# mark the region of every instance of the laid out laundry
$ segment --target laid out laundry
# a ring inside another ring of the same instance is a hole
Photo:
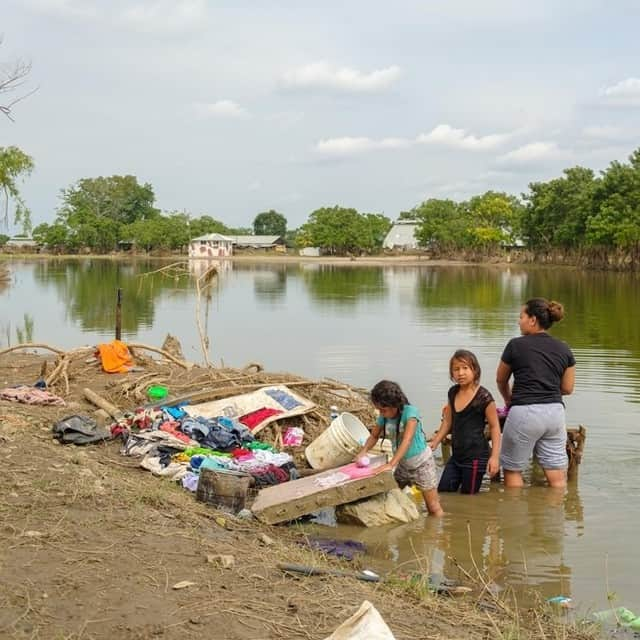
[[[133,360],[128,348],[124,343],[118,340],[114,340],[108,343],[100,344],[97,347],[97,356],[101,361],[103,370],[108,373],[127,373],[133,366]]]
[[[160,407],[160,410],[167,414],[172,418],[176,420],[179,420],[183,418],[187,415],[183,408],[185,406],[189,403],[188,402],[184,402],[175,406],[169,407],[164,406]]]
[[[72,415],[64,418],[53,425],[52,430],[53,437],[63,444],[69,444],[82,445],[94,443],[106,440],[112,437],[110,431],[99,427],[94,420],[86,416]]]
[[[239,418],[240,422],[250,429],[255,429],[255,427],[265,421],[266,419],[283,413],[282,410],[270,408],[261,408],[248,414],[244,415]]]
[[[184,417],[181,423],[181,427],[182,431],[193,439],[198,441],[202,446],[221,451],[225,451],[239,447],[246,441],[253,441],[254,437],[245,427],[238,425],[232,421],[224,422],[228,418],[222,418]]]
[[[33,386],[23,385],[14,387],[10,387],[0,390],[0,399],[31,405],[47,405],[64,406],[65,402],[62,398],[48,391]]]
[[[250,428],[254,435],[273,421],[289,418],[310,412],[315,408],[315,404],[306,398],[299,395],[284,385],[269,385],[248,393],[191,405],[184,407],[185,412],[191,416],[199,416],[209,418],[225,416],[236,418],[240,416],[240,421]]]
[[[297,400],[289,393],[285,391],[278,389],[265,389],[264,392],[279,403],[283,407],[288,410],[291,410],[296,408],[302,406],[302,403]]]
[[[325,538],[308,538],[299,542],[299,544],[305,545],[313,549],[319,550],[325,553],[351,561],[358,554],[366,553],[366,547],[362,542],[351,540],[340,540]]]
[[[286,446],[298,446],[302,445],[304,436],[304,430],[300,427],[288,427],[285,431],[283,435],[283,444]]]
[[[182,486],[186,489],[194,493],[196,492],[199,479],[198,475],[192,472],[188,472],[181,480]]]

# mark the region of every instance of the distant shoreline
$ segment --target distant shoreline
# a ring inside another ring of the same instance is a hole
[[[389,256],[363,256],[359,257],[329,256],[310,257],[296,255],[240,254],[229,257],[211,258],[210,261],[215,260],[245,263],[280,264],[312,264],[348,266],[503,266],[517,264],[500,259],[496,259],[479,262],[473,262],[460,259],[432,259],[425,255]],[[190,258],[186,255],[178,255],[158,256],[139,254],[70,254],[0,253],[0,261],[8,262],[12,260],[46,260],[50,259],[81,260],[92,259],[96,260],[131,261],[186,262],[192,260],[205,263],[208,259],[196,258]]]

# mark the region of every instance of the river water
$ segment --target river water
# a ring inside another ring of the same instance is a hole
[[[576,391],[566,400],[568,425],[584,424],[588,430],[585,457],[576,482],[560,497],[537,484],[514,496],[495,483],[477,496],[442,495],[446,516],[441,520],[425,518],[409,525],[369,530],[343,528],[338,533],[366,541],[374,567],[420,567],[454,577],[483,568],[500,587],[534,586],[542,597],[569,596],[584,610],[606,609],[608,592],[615,603],[640,612],[640,592],[635,587],[640,568],[640,556],[635,546],[640,517],[637,507],[640,494],[640,332],[637,309],[640,293],[639,276],[548,268],[457,266],[340,266],[312,263],[268,264],[223,262],[211,299],[202,311],[213,361],[236,367],[257,360],[269,370],[293,371],[310,377],[330,377],[368,388],[381,378],[397,379],[412,402],[421,408],[426,431],[436,429],[449,385],[448,361],[455,348],[469,348],[477,354],[484,371],[482,381],[496,396],[495,369],[505,343],[518,333],[517,320],[521,302],[536,295],[557,299],[565,305],[566,317],[552,332],[569,343],[577,359]],[[164,275],[140,276],[161,266],[158,262],[46,259],[11,262],[12,284],[0,290],[0,347],[22,340],[42,341],[68,348],[113,338],[116,288],[123,288],[123,338],[160,345],[168,331],[180,338],[187,358],[203,361],[196,327],[194,281]]]

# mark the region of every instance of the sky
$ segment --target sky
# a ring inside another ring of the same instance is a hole
[[[429,198],[465,199],[490,189],[521,194],[530,182],[558,177],[564,168],[579,164],[601,171],[613,160],[624,161],[640,142],[640,4],[635,0],[526,0],[400,0],[396,3],[354,0],[308,3],[303,0],[214,2],[203,0],[2,0],[0,66],[5,69],[18,59],[30,61],[33,67],[24,90],[38,89],[14,107],[14,121],[0,119],[0,146],[16,145],[34,158],[35,170],[21,187],[35,224],[54,221],[62,190],[87,177],[132,174],[152,185],[159,209],[212,216],[231,226],[250,226],[257,213],[274,208],[285,215],[291,229],[300,225],[318,207],[340,205],[393,217]]]

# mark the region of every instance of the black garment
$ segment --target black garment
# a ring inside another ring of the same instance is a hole
[[[487,458],[479,459],[464,463],[458,463],[452,456],[446,464],[439,482],[438,488],[438,492],[457,492],[459,488],[462,494],[475,494],[479,492],[488,462]]]
[[[451,434],[452,438],[452,457],[459,463],[465,463],[480,459],[488,459],[490,454],[489,447],[485,434],[485,412],[487,405],[494,401],[493,396],[486,388],[479,386],[472,400],[458,413],[455,408],[455,398],[460,389],[459,385],[454,385],[449,389],[448,396],[452,420]]]
[[[504,350],[501,359],[504,363],[510,366],[514,377],[511,405],[518,405],[562,403],[562,395],[560,389],[561,378],[567,368],[575,365],[575,359],[568,345],[545,332],[520,336],[509,341]]]

